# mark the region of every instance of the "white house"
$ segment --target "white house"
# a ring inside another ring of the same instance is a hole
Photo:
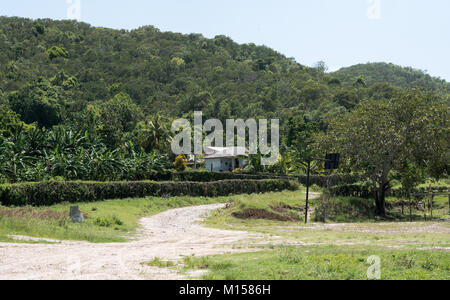
[[[206,170],[213,172],[223,172],[232,171],[238,168],[244,168],[248,163],[248,154],[248,150],[244,147],[205,147],[204,151],[205,155],[204,159],[206,162]]]

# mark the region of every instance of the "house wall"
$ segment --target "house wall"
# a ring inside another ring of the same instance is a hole
[[[207,159],[206,162],[206,170],[208,171],[219,172],[232,171],[237,168],[241,168],[245,167],[248,163],[248,161],[246,160],[240,160],[238,165],[237,165],[234,158],[216,158],[214,159]]]
[[[206,162],[206,170],[209,171],[215,172],[219,172],[223,171],[222,166],[221,159],[219,158],[215,159],[207,159]]]

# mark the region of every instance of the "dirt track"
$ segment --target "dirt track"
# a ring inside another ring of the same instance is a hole
[[[223,204],[181,208],[170,210],[152,217],[142,219],[137,241],[127,243],[97,244],[82,242],[62,242],[58,244],[20,244],[0,243],[0,279],[129,279],[186,279],[181,275],[166,269],[153,268],[140,265],[145,261],[150,261],[156,257],[169,260],[176,260],[186,256],[195,255],[199,256],[232,252],[231,245],[236,242],[244,239],[257,237],[256,235],[244,232],[218,230],[202,227],[199,223],[210,211],[221,208]]]

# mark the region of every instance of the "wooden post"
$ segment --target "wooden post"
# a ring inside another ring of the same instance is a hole
[[[412,203],[410,195],[409,198],[409,202],[410,216],[410,222],[412,222]]]
[[[426,201],[423,201],[424,211],[424,217],[425,223],[427,220],[426,213],[427,209],[426,205]]]
[[[432,186],[430,183],[429,188],[430,198],[428,200],[428,210],[431,211],[431,221],[432,219],[432,205],[430,204],[430,200],[431,202],[433,195]]]
[[[310,181],[311,165],[311,161],[309,158],[308,162],[307,179],[307,184],[306,199],[305,216],[305,224],[307,224],[308,220],[308,214],[309,190]]]
[[[430,202],[430,211],[431,215],[430,217],[432,221],[433,219],[433,207],[434,195],[432,192]]]
[[[329,200],[330,202],[331,194],[329,192],[330,180],[328,176],[326,183],[326,190],[323,196],[324,196],[323,209],[324,207],[324,218],[323,222],[326,223],[327,213],[327,204]],[[331,172],[332,174],[332,171]]]
[[[449,210],[449,215],[450,213],[450,193],[448,196]]]

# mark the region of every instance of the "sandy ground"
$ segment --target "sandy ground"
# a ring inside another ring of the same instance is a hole
[[[183,275],[171,270],[144,266],[140,263],[150,261],[156,257],[167,260],[177,260],[185,256],[194,255],[198,256],[236,252],[232,248],[233,243],[258,236],[245,232],[219,230],[202,227],[199,222],[206,218],[209,212],[223,207],[223,204],[181,208],[170,210],[152,217],[142,219],[137,241],[127,243],[95,244],[83,242],[62,242],[58,244],[26,244],[0,243],[0,280],[29,279],[78,279],[82,280],[99,279],[187,279]]]

